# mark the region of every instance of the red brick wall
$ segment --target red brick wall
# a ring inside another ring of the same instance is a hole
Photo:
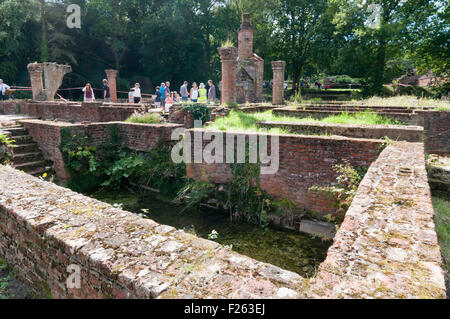
[[[121,121],[125,120],[140,108],[122,104],[112,105],[110,104],[102,105],[102,103],[82,103],[70,102],[66,103],[62,102],[33,102],[26,100],[19,100],[12,102],[0,102],[0,114],[22,114],[43,119],[55,119],[74,122],[98,122]]]
[[[334,165],[342,163],[344,159],[348,160],[352,166],[368,167],[377,158],[382,142],[378,140],[322,137],[313,137],[281,135],[279,139],[279,159],[280,163],[278,172],[273,175],[260,175],[261,187],[274,197],[284,197],[292,200],[296,203],[298,208],[325,214],[336,212],[332,201],[326,194],[308,190],[313,185],[328,186],[335,182],[336,174],[333,170]],[[187,164],[187,175],[194,179],[218,183],[227,183],[232,179],[230,164],[208,164],[204,162],[199,164],[195,163]],[[254,133],[232,133],[239,136],[245,135],[247,140],[249,135],[254,135]],[[268,138],[268,148],[270,154],[270,138]],[[211,141],[203,142],[206,146]],[[223,137],[225,145],[226,133]],[[185,134],[194,132],[191,130]],[[193,146],[191,151],[193,155]],[[194,158],[192,154],[192,162]]]
[[[417,112],[421,120],[421,124],[423,125],[425,132],[425,149],[428,154],[437,154],[445,156],[450,156],[450,112],[421,111]]]
[[[174,129],[181,127],[183,125],[171,124],[144,124],[117,122],[113,123],[96,123],[85,125],[78,125],[60,122],[52,122],[37,120],[25,120],[20,122],[28,129],[29,133],[38,144],[43,153],[46,160],[50,160],[54,162],[54,168],[58,176],[64,180],[70,177],[64,167],[64,163],[59,148],[61,141],[61,128],[69,128],[73,134],[78,134],[82,133],[87,134],[91,137],[93,145],[99,145],[104,143],[110,139],[110,129],[107,127],[113,127],[117,132],[121,138],[122,146],[131,149],[141,151],[149,151],[161,145],[162,143],[171,141],[171,135]]]

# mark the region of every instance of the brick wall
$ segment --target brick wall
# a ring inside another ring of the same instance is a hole
[[[423,125],[425,132],[425,148],[427,153],[432,154],[437,154],[445,156],[450,156],[450,112],[422,111],[417,111],[418,116],[421,118],[421,124]]]
[[[349,298],[422,299],[445,298],[446,292],[440,249],[435,229],[434,214],[425,166],[424,148],[422,143],[403,143],[389,144],[372,165],[360,185],[346,216],[335,237],[333,245],[329,248],[326,260],[320,265],[317,276],[311,286],[311,298]]]
[[[403,122],[405,125],[418,126],[423,126],[425,133],[425,149],[428,154],[450,155],[450,112],[425,110],[407,109],[400,107],[393,107],[392,109],[387,107],[361,107],[360,111],[369,110],[377,111],[379,115]],[[343,106],[330,108],[330,110],[319,110],[320,106],[313,110],[312,111],[308,106],[306,110],[278,109],[273,110],[273,114],[284,116],[305,117],[322,118],[341,113],[345,109],[350,109],[349,113],[358,112],[355,108]],[[342,109],[340,112],[338,109]]]
[[[0,103],[0,114],[22,114],[42,119],[55,120],[53,119],[75,122],[97,122],[124,121],[135,112],[145,108],[145,105],[138,107],[125,104],[107,104],[103,105],[101,102],[89,103],[63,102],[32,102],[28,100],[17,100]]]
[[[305,279],[296,274],[233,252],[215,243],[121,210],[5,166],[0,166],[0,253],[19,276],[40,296],[45,297],[49,294],[54,298],[212,298],[336,298],[445,298],[445,284],[439,247],[435,230],[431,197],[426,175],[423,143],[392,143],[385,149],[371,166],[362,182],[330,249],[326,259],[319,268],[317,276],[311,279]],[[72,271],[69,266],[80,267],[80,288],[69,288],[66,283]]]
[[[44,155],[44,159],[53,161],[55,170],[59,178],[66,179],[70,177],[64,167],[64,163],[62,157],[59,147],[61,143],[61,128],[69,128],[73,134],[79,134],[83,133],[90,136],[94,146],[102,144],[109,140],[110,136],[110,129],[114,129],[120,135],[122,146],[133,150],[142,151],[149,151],[161,145],[162,143],[171,141],[171,135],[174,130],[183,126],[176,124],[145,124],[118,122],[102,123],[95,123],[83,125],[79,124],[73,124],[62,122],[53,122],[37,120],[25,120],[20,122],[24,127],[28,129],[29,133],[38,144]]]
[[[379,150],[383,142],[379,140],[324,137],[314,137],[287,135],[279,135],[279,171],[273,175],[260,175],[261,187],[274,197],[285,197],[294,201],[299,208],[324,214],[334,213],[333,201],[325,194],[309,190],[310,186],[328,186],[335,182],[336,174],[332,169],[334,165],[342,163],[347,159],[352,166],[368,167],[377,158]],[[229,164],[209,164],[203,162],[187,164],[187,175],[194,179],[217,183],[229,183],[232,177],[231,169]],[[252,135],[261,135],[254,133],[227,133],[222,136],[224,145],[226,145],[226,134],[233,134],[237,136],[245,136],[246,140]],[[204,134],[204,130],[190,130],[185,134],[191,134],[193,144],[195,131]],[[269,155],[271,139],[269,135],[268,142]],[[192,160],[195,147],[191,147]],[[207,145],[211,141],[204,141],[203,146]],[[237,139],[235,139],[235,153],[237,148]],[[226,163],[224,154],[223,163]]]
[[[161,225],[132,213],[120,210],[109,205],[4,166],[0,166],[0,253],[19,276],[41,297],[64,298],[220,298],[302,298],[308,281],[296,274],[236,253],[214,242],[202,239],[169,226]],[[71,288],[67,283],[76,268],[80,270],[80,286]]]
[[[366,125],[362,126],[358,125],[344,124],[316,123],[282,122],[259,122],[258,126],[270,129],[271,128],[283,128],[297,134],[312,135],[335,135],[359,138],[380,139],[386,137],[396,141],[422,142],[424,137],[424,131],[423,127],[417,126],[377,125]]]

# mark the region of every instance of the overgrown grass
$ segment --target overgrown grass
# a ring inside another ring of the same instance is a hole
[[[441,249],[441,252],[444,264],[444,267],[447,273],[446,276],[446,280],[447,292],[449,292],[450,284],[450,201],[443,198],[437,197],[433,197],[433,205],[435,213],[435,225],[438,238]]]
[[[158,124],[162,122],[162,119],[160,115],[156,113],[147,113],[142,115],[140,114],[134,114],[127,119],[126,122],[132,123],[151,124]]]
[[[258,127],[257,122],[260,121],[268,121],[272,120],[273,116],[271,111],[267,111],[258,113],[249,114],[238,111],[233,110],[225,117],[216,118],[215,122],[207,127],[209,129],[214,129],[224,131],[249,132],[265,132],[275,134],[290,134],[291,132],[285,129],[280,129],[278,128],[269,130]]]
[[[443,108],[450,109],[450,102],[436,99],[426,98],[419,98],[414,96],[402,95],[404,96],[386,97],[388,98],[378,97],[374,97],[359,101],[351,103],[352,104],[371,106],[398,106],[416,108],[426,107],[430,107]]]
[[[277,116],[273,115],[271,110],[263,112],[249,114],[238,111],[232,110],[228,116],[217,118],[215,122],[206,128],[227,131],[237,131],[266,132],[276,134],[292,134],[292,132],[286,129],[277,128],[265,130],[257,126],[257,122],[261,121],[274,122],[284,122],[303,123],[307,122],[314,123],[329,123],[352,124],[390,125],[400,125],[402,123],[379,115],[370,111],[351,114],[345,112],[338,115],[334,115],[321,119],[316,119],[311,117],[301,118],[285,116]]]

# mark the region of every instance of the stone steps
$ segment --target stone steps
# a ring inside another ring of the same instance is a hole
[[[37,152],[23,153],[17,153],[15,152],[12,157],[12,160],[14,164],[21,164],[25,163],[41,161],[45,159],[44,158],[42,152],[38,151]]]
[[[34,152],[38,152],[40,151],[38,147],[37,143],[31,143],[29,144],[16,145],[14,149],[14,153],[16,154],[29,153]]]
[[[10,132],[11,138],[16,146],[13,149],[13,154],[11,160],[11,165],[15,168],[35,176],[39,176],[51,169],[52,163],[45,160],[42,152],[39,148],[37,143],[33,141],[33,138],[28,134],[28,130],[22,126],[12,126],[3,130]]]

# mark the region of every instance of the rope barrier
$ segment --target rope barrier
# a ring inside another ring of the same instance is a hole
[[[11,89],[13,89],[17,91],[32,91],[32,89],[31,87],[19,86],[11,86]],[[58,92],[63,91],[83,90],[83,87],[75,87],[73,88],[66,88],[58,89]],[[142,96],[147,96],[151,97],[155,95],[153,94],[145,93],[141,93]],[[117,93],[123,94],[127,94],[130,92],[121,91],[117,91]],[[93,90],[98,91],[103,91],[103,89],[95,88],[93,88]],[[61,97],[58,93],[57,95]]]

